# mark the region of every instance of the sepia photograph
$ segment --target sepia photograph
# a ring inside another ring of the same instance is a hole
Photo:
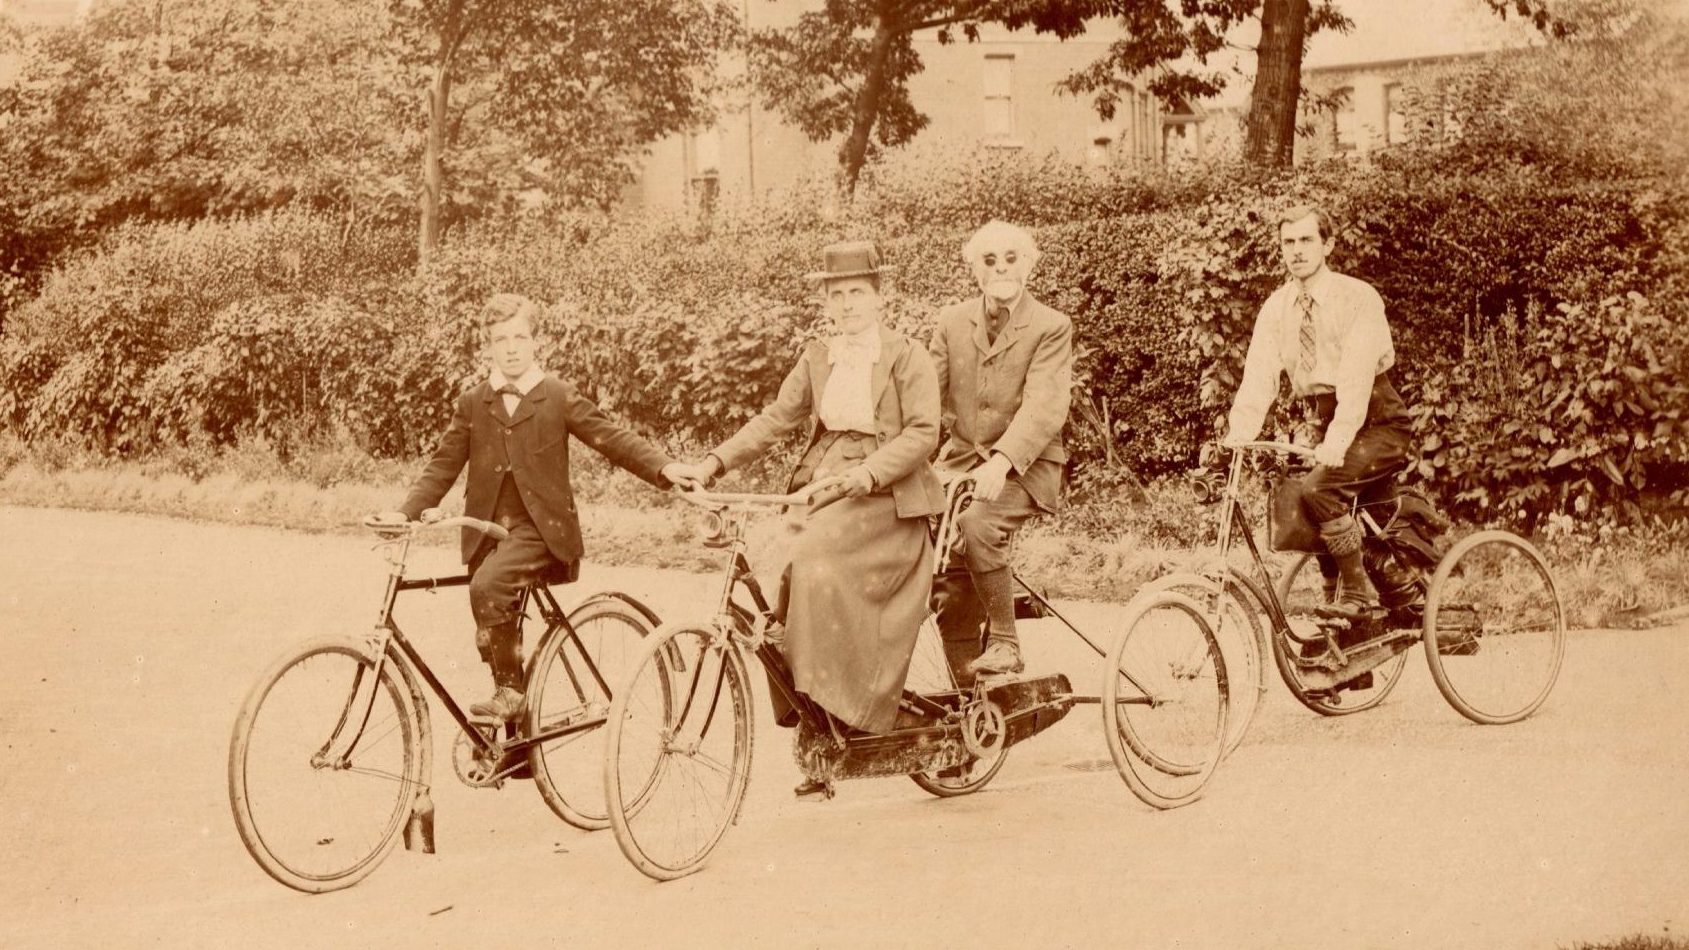
[[[0,890],[0,948],[40,948],[804,948],[1290,950],[1689,950],[1689,697],[1671,685],[1689,672],[1689,0],[0,0],[0,573]]]

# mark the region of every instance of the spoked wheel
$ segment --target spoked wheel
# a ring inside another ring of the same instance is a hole
[[[1143,802],[1166,810],[1198,799],[1222,757],[1228,729],[1229,688],[1224,655],[1199,603],[1180,592],[1163,590],[1139,595],[1128,606],[1123,628],[1110,653],[1101,702],[1110,755],[1128,786]]]
[[[1506,531],[1483,531],[1461,540],[1442,558],[1432,579],[1424,616],[1424,639],[1427,659],[1435,682],[1447,701],[1466,717],[1480,724],[1502,724],[1523,720],[1542,705],[1557,679],[1564,652],[1565,628],[1563,608],[1544,558],[1529,542]]]
[[[302,647],[273,664],[248,695],[236,719],[229,755],[229,794],[238,833],[249,852],[267,873],[290,888],[316,893],[347,887],[364,878],[391,852],[408,817],[421,782],[420,730],[407,688],[390,660],[385,662],[378,682],[364,645],[351,640],[321,640]]]
[[[589,727],[530,746],[529,761],[535,784],[549,807],[568,824],[590,831],[610,827],[602,777],[606,717],[615,690],[627,681],[651,627],[644,615],[622,600],[606,598],[587,602],[569,613],[569,624],[551,631],[535,652],[527,685],[526,734],[532,736],[580,725]],[[659,678],[652,681],[662,689],[667,684]],[[666,703],[666,691],[653,697]]]
[[[1006,758],[1007,746],[1001,743],[979,756],[970,753],[968,761],[953,768],[909,775],[911,780],[922,789],[937,797],[954,797],[971,793],[983,788],[998,772]],[[908,690],[921,693],[947,692],[957,689],[952,668],[945,654],[943,642],[933,617],[929,616],[919,630],[905,686]]]
[[[1194,573],[1171,574],[1157,578],[1139,590],[1145,592],[1171,590],[1184,594],[1201,605],[1224,655],[1232,689],[1226,752],[1230,754],[1241,742],[1268,687],[1269,676],[1265,655],[1271,648],[1268,642],[1261,596],[1247,579],[1230,571],[1223,596],[1216,581]]]
[[[736,819],[749,778],[753,738],[751,696],[745,664],[737,648],[720,632],[708,627],[679,625],[659,627],[610,707],[604,775],[609,817],[620,849],[645,875],[665,881],[696,871]]]
[[[1383,702],[1399,681],[1405,665],[1406,652],[1390,657],[1371,670],[1371,687],[1357,689],[1346,685],[1336,690],[1318,689],[1305,682],[1294,660],[1324,639],[1316,623],[1315,609],[1324,602],[1323,582],[1316,558],[1310,554],[1300,554],[1275,584],[1276,594],[1286,616],[1289,629],[1274,631],[1271,640],[1273,656],[1281,677],[1292,695],[1306,707],[1326,716],[1342,716],[1369,709]]]

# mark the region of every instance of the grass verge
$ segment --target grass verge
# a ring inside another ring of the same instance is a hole
[[[281,457],[263,445],[188,449],[143,461],[121,462],[59,446],[43,451],[0,437],[0,504],[142,513],[190,519],[345,534],[361,533],[360,520],[367,514],[396,507],[416,466],[371,460],[357,452],[331,446]],[[1198,508],[1182,484],[1168,483],[1080,498],[1059,516],[1033,522],[1020,536],[1016,558],[1019,573],[1050,596],[1124,602],[1146,581],[1169,571],[1196,569],[1205,559],[1212,534],[1212,509]],[[1536,539],[1553,566],[1570,619],[1574,626],[1641,626],[1689,618],[1689,549],[1682,528],[1659,525],[1653,530],[1609,529],[1594,538],[1563,531]],[[590,451],[575,455],[574,480],[581,505],[583,534],[589,560],[700,572],[717,567],[717,552],[697,544],[692,510],[609,465]],[[741,475],[740,487],[769,490],[779,483],[770,470]],[[461,510],[461,496],[453,493],[443,507]]]

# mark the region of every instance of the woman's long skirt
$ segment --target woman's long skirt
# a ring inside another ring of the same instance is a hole
[[[893,496],[887,492],[834,502],[809,516],[795,545],[787,578],[785,652],[797,688],[848,725],[876,734],[891,730],[919,628],[930,609],[932,552],[926,518],[898,518]],[[817,469],[841,471],[843,459],[829,457]]]

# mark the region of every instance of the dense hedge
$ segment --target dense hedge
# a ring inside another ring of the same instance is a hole
[[[877,236],[897,270],[890,303],[894,323],[923,338],[935,308],[972,290],[958,247],[973,228],[994,214],[1031,223],[1046,254],[1032,289],[1076,320],[1080,383],[1070,429],[1081,486],[1187,468],[1229,400],[1258,303],[1283,276],[1265,214],[1293,199],[1312,198],[1335,210],[1342,225],[1334,266],[1375,283],[1391,308],[1403,387],[1415,404],[1424,452],[1419,468],[1446,500],[1471,514],[1534,518],[1554,510],[1628,512],[1639,491],[1680,490],[1689,455],[1684,272],[1689,272],[1684,186],[1652,179],[1571,186],[1518,171],[1445,173],[1431,154],[1364,166],[1328,165],[1269,182],[1214,168],[1179,178],[1115,172],[1100,176],[1044,159],[1017,161],[981,154],[913,169],[886,168],[855,207],[840,213],[802,191],[777,204],[723,209],[707,230],[690,221],[581,219],[545,228],[516,224],[462,233],[420,272],[401,233],[347,234],[319,216],[278,214],[247,222],[131,230],[53,275],[0,342],[0,423],[33,439],[73,436],[128,455],[195,438],[226,442],[251,433],[281,445],[326,428],[345,431],[378,456],[416,456],[433,444],[454,393],[476,374],[475,305],[496,290],[523,292],[548,303],[542,356],[612,410],[658,436],[692,443],[721,437],[771,397],[801,341],[821,328],[804,272],[813,269],[820,245],[845,236]]]

